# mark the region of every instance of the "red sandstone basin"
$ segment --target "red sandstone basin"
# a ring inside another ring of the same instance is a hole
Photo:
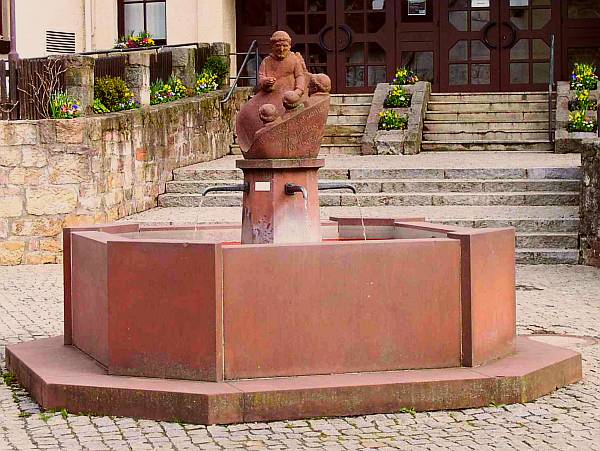
[[[475,366],[515,352],[514,229],[466,229],[425,223],[417,218],[365,220],[369,241],[359,241],[363,231],[359,219],[339,219],[323,224],[325,242],[298,244],[239,245],[240,225],[163,227],[128,224],[65,228],[65,344],[71,344],[106,367],[108,374],[213,381],[268,377]]]

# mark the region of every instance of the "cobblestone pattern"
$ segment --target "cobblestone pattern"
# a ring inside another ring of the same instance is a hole
[[[437,449],[600,450],[600,300],[600,270],[581,266],[524,266],[518,268],[518,328],[520,333],[547,334],[564,334],[591,337],[586,342],[559,337],[557,341],[583,352],[585,381],[560,390],[533,403],[443,412],[415,413],[409,412],[355,417],[243,424],[209,427],[123,418],[98,417],[42,412],[26,394],[0,382],[0,449],[125,449],[312,449]],[[0,269],[0,366],[4,364],[4,344],[60,334],[62,326],[62,288],[61,269],[58,265],[5,267]]]

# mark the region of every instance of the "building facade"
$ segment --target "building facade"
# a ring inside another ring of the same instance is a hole
[[[574,61],[588,61],[600,66],[600,0],[54,0],[50,2],[35,0],[16,0],[16,32],[17,51],[21,57],[35,57],[58,53],[79,52],[112,48],[119,37],[130,32],[148,31],[162,44],[227,41],[242,52],[256,39],[263,54],[269,51],[268,37],[276,28],[289,32],[295,44],[294,50],[302,52],[311,72],[327,72],[332,78],[334,92],[371,92],[377,83],[391,79],[397,67],[410,66],[423,79],[432,81],[434,91],[525,91],[546,89],[550,74],[551,44],[554,36],[555,79],[567,79]],[[10,0],[1,0],[2,19],[0,23],[0,52],[8,53],[10,24],[8,20]]]
[[[41,57],[54,54],[80,52],[108,49],[113,48],[119,37],[131,32],[148,31],[161,43],[177,44],[194,42],[228,42],[235,43],[235,0],[54,0],[50,1],[30,0],[16,0],[16,35],[17,51],[21,58]],[[10,0],[1,0],[2,22],[0,52],[7,54],[9,48],[10,24],[9,20]]]
[[[303,53],[311,71],[328,73],[332,78],[334,91],[347,93],[372,91],[377,83],[392,79],[397,66],[410,66],[424,79],[431,81],[435,91],[526,91],[547,89],[550,71],[551,35],[555,38],[555,77],[566,80],[575,61],[595,62],[600,67],[600,0],[268,0],[237,0],[237,43],[239,49],[246,48],[253,39],[259,40],[263,48],[268,44],[265,38],[273,29],[284,29],[292,35],[296,50]]]

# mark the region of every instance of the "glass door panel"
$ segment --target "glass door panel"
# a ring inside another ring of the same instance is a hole
[[[441,77],[440,82],[442,90],[449,91],[487,91],[498,90],[500,85],[500,57],[498,47],[499,40],[497,0],[450,0],[441,3],[441,35],[445,37],[440,44]]]

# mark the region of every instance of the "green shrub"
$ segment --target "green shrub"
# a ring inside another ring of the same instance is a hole
[[[224,81],[228,79],[230,71],[229,66],[229,62],[225,57],[221,56],[210,56],[206,61],[202,69],[202,72],[209,71],[216,76],[220,87]]]
[[[125,81],[118,77],[101,77],[95,81],[94,92],[94,96],[104,107],[110,111],[119,111],[131,109],[139,107],[139,104],[135,102],[134,97],[125,83]]]
[[[401,86],[395,85],[392,89],[388,94],[384,102],[384,106],[390,108],[402,108],[409,107],[411,103],[411,95],[406,92]]]
[[[392,110],[388,110],[380,113],[379,115],[378,130],[399,130],[406,129],[408,121],[408,116],[400,114]]]
[[[109,113],[110,111],[99,99],[95,98],[94,98],[92,109],[96,114],[100,114]]]
[[[72,119],[80,116],[81,112],[79,100],[69,95],[63,91],[58,91],[53,93],[50,100],[50,108],[52,119]]]

